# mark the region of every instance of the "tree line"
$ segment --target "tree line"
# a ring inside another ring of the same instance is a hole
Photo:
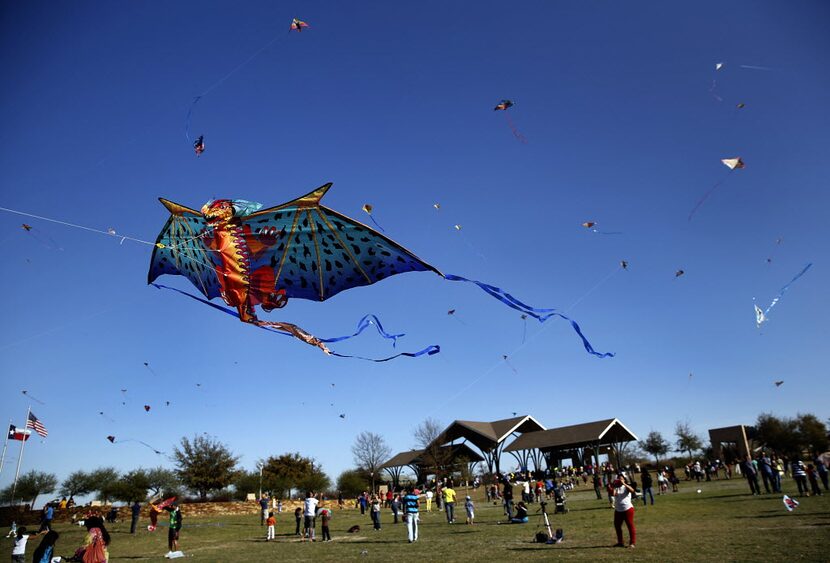
[[[795,418],[778,417],[768,413],[759,415],[754,427],[750,427],[748,439],[757,446],[792,459],[807,454],[812,457],[830,449],[830,436],[828,436],[828,425],[812,414],[798,414]],[[675,441],[671,444],[660,432],[651,431],[646,438],[638,443],[640,449],[654,458],[659,467],[661,459],[666,460],[670,451],[685,454],[690,462],[694,456],[699,454],[710,459],[715,458],[713,445],[706,445],[703,439],[694,432],[688,422],[677,422],[675,429]],[[629,455],[636,458],[636,451]]]

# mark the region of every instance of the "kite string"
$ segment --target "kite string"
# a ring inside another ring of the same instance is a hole
[[[690,213],[688,217],[688,221],[691,221],[696,212],[715,190],[726,181],[729,177],[737,168],[737,167],[730,169],[730,171],[710,188],[704,195],[697,203]]]

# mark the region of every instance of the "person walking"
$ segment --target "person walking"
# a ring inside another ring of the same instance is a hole
[[[614,547],[625,547],[623,542],[622,525],[624,521],[629,533],[629,547],[634,549],[636,541],[636,530],[634,522],[634,506],[632,500],[635,489],[628,484],[624,475],[620,473],[615,480],[608,486],[613,496],[614,502],[614,525],[617,538],[617,542]]]
[[[475,516],[474,511],[475,507],[473,502],[468,494],[465,501],[466,520],[466,524],[470,525],[474,525],[474,518]]]
[[[454,510],[456,495],[451,483],[448,483],[446,487],[443,490],[443,498],[447,520],[448,524],[454,524]]]
[[[136,531],[137,525],[140,515],[141,506],[137,500],[136,500],[131,508],[131,518],[130,533],[135,535]]]
[[[647,468],[643,468],[641,475],[642,487],[642,494],[644,506],[647,505],[647,495],[651,500],[651,504],[654,505],[654,498],[652,490],[653,479],[650,473]]]
[[[432,490],[428,490],[425,492],[426,506],[426,511],[431,513],[432,509],[432,502],[434,494]]]
[[[772,462],[764,451],[758,458],[758,462],[763,484],[767,495],[771,492],[780,492],[775,489],[775,484],[773,474]]]
[[[407,526],[408,538],[409,543],[412,543],[418,540],[419,516],[419,500],[417,495],[415,495],[413,489],[410,487],[403,499],[403,508]]]
[[[811,490],[814,496],[821,496],[822,492],[819,486],[817,471],[813,464],[807,464],[806,471]]]

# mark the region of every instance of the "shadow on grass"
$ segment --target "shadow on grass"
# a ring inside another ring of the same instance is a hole
[[[519,547],[511,547],[506,549],[513,551],[540,551],[545,549],[566,550],[577,550],[600,549],[606,549],[610,550],[614,547],[607,545],[581,546],[564,546],[558,543],[556,547],[552,547],[549,545],[541,545],[537,544],[535,545],[531,545]]]

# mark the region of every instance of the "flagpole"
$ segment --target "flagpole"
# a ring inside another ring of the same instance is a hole
[[[9,437],[9,432],[7,432],[6,437],[4,444],[2,455],[0,458],[0,475],[4,467],[5,458],[7,450],[8,443]],[[9,423],[9,430],[12,425],[12,421],[10,418]]]
[[[13,505],[15,496],[22,459],[26,441],[26,437],[24,432],[24,437],[21,446],[20,455],[19,455],[16,472],[10,504]],[[27,409],[27,414],[25,419],[25,423],[24,430],[28,428],[29,416],[31,409],[30,404]]]

